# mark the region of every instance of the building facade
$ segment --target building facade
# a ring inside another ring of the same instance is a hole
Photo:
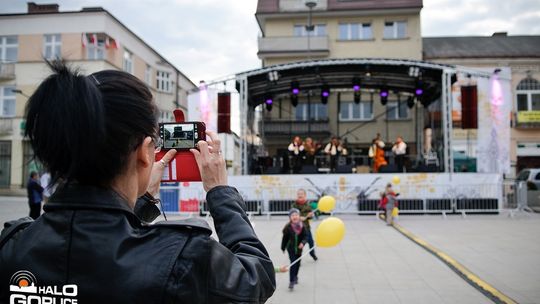
[[[258,55],[265,66],[296,61],[302,61],[308,58],[318,59],[329,58],[388,58],[422,60],[422,41],[420,27],[420,13],[422,6],[422,0],[391,1],[387,0],[348,1],[332,0],[311,1],[285,0],[259,0],[256,16],[262,35],[258,41],[259,50]],[[314,31],[306,31],[310,16]],[[317,3],[311,10],[305,4],[306,2]]]
[[[540,168],[540,36],[509,36],[504,32],[494,34],[488,37],[441,37],[423,38],[424,60],[433,62],[464,66],[482,69],[493,69],[505,67],[511,69],[512,107],[512,124],[510,149],[511,177],[524,168]],[[471,134],[470,139],[476,142],[476,134]],[[461,132],[461,137],[467,133]]]
[[[107,11],[100,7],[85,8],[79,11],[60,12],[58,5],[39,5],[28,2],[28,13],[0,15],[0,99],[2,112],[0,118],[0,189],[19,189],[24,186],[31,170],[40,170],[39,166],[32,161],[33,153],[28,141],[24,136],[24,111],[27,101],[39,84],[50,72],[43,59],[64,58],[74,66],[79,67],[82,73],[87,74],[106,69],[123,70],[132,74],[146,83],[152,92],[160,113],[160,121],[173,121],[172,110],[179,108],[187,110],[187,92],[196,86],[174,66],[122,23]]]
[[[422,38],[420,12],[422,8],[422,0],[392,1],[388,0],[374,1],[325,0],[319,1],[279,0],[258,0],[256,16],[261,32],[258,42],[258,54],[263,67],[299,61],[341,58],[380,58],[416,60],[484,69],[507,67],[511,69],[512,81],[513,110],[510,153],[513,175],[525,167],[540,167],[540,51],[540,36],[508,36],[502,32],[491,37],[444,37]],[[353,103],[353,90],[341,91],[338,104],[338,93],[331,93],[325,106],[316,98],[308,103],[305,97],[300,96],[297,107],[292,106],[287,97],[280,99],[271,111],[262,111],[266,126],[281,121],[293,121],[300,124],[315,120],[328,124],[324,131],[314,135],[316,139],[326,140],[332,135],[346,134],[345,138],[352,147],[360,148],[362,154],[367,154],[367,147],[376,133],[380,133],[384,141],[391,142],[400,134],[410,146],[409,154],[416,154],[415,139],[424,126],[419,118],[423,113],[417,106],[408,108],[404,96],[397,92],[390,92],[387,105],[382,105],[378,97],[378,91],[362,90],[360,104]],[[475,158],[474,147],[476,135],[474,130],[462,130],[456,125],[453,141],[457,150]],[[265,136],[269,153],[273,154],[291,139],[269,135]],[[312,31],[306,31],[308,24],[312,24]],[[292,135],[309,136],[314,134],[291,134]],[[309,3],[316,5],[309,9]]]

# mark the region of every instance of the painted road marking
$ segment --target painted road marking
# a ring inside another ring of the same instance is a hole
[[[464,266],[448,255],[434,247],[425,241],[419,238],[401,226],[394,223],[393,227],[402,234],[437,257],[446,264],[466,281],[496,303],[517,304],[517,302],[478,277]]]

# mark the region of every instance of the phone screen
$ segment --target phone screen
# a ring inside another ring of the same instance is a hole
[[[198,134],[198,128],[196,123],[170,123],[165,124],[160,124],[160,136],[163,141],[163,149],[191,149],[196,147],[196,143],[199,141]]]

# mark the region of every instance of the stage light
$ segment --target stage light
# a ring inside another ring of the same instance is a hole
[[[298,95],[300,91],[299,85],[298,81],[295,81],[295,80],[291,82],[291,96],[290,94],[291,102],[292,106],[296,107],[298,104]]]
[[[414,77],[418,77],[420,74],[420,68],[415,66],[411,66],[410,68],[409,66],[409,76]]]
[[[265,105],[267,110],[270,111],[272,110],[273,103],[273,99],[271,95],[267,94],[264,99],[265,101]]]
[[[278,81],[279,77],[279,73],[276,71],[270,71],[267,75],[269,81],[274,82]]]
[[[354,94],[354,102],[359,105],[361,97],[360,88],[360,80],[358,77],[354,77],[352,82]]]
[[[380,91],[380,97],[381,103],[383,106],[387,104],[387,103],[389,92],[387,88],[382,88]]]
[[[407,105],[411,110],[414,107],[415,103],[415,101],[413,96],[409,96],[407,100]]]
[[[418,97],[422,96],[424,93],[424,85],[423,83],[419,78],[416,82],[415,91],[415,95]]]
[[[328,85],[322,85],[321,90],[321,101],[323,104],[327,104],[329,95],[330,95],[330,89]]]
[[[291,84],[291,88],[292,94],[297,95],[298,95],[300,90],[298,81],[292,81]]]
[[[360,90],[360,79],[358,77],[354,77],[352,81],[353,89],[356,92]]]

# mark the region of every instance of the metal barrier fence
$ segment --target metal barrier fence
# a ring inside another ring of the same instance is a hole
[[[452,199],[446,199],[442,198],[444,199],[426,199],[425,202],[425,208],[424,212],[427,213],[449,213],[453,212],[453,204]]]
[[[499,210],[498,205],[499,201],[497,199],[489,198],[464,198],[458,199],[456,201],[455,211],[460,213],[467,212],[465,213],[482,212],[491,212]]]
[[[428,184],[430,185],[395,186],[394,191],[399,192],[398,205],[401,214],[426,214],[433,213],[437,214],[462,213],[486,213],[499,212],[502,208],[502,184],[494,184],[463,185],[457,186]],[[337,186],[322,188],[305,188],[310,198],[308,201],[317,201],[321,195],[332,195],[337,199],[336,207],[332,213],[337,214],[377,214],[378,210],[380,186],[374,190],[368,187],[335,185]],[[246,203],[246,212],[253,215],[268,215],[287,214],[295,200],[298,187],[272,187],[264,188],[236,187]],[[180,188],[178,184],[168,184],[161,187],[162,208],[165,212],[179,214],[190,213],[198,213],[206,216],[209,212],[205,198],[206,194],[201,188],[188,189]]]
[[[263,201],[259,200],[244,200],[245,204],[246,204],[246,208],[245,212],[248,214],[261,215],[262,213],[262,209]],[[209,214],[209,210],[208,205],[206,200],[201,200],[199,206],[199,210],[201,215],[205,215]]]
[[[508,179],[503,181],[503,204],[504,208],[507,208],[512,209],[517,208],[516,186],[516,180],[512,179]]]

